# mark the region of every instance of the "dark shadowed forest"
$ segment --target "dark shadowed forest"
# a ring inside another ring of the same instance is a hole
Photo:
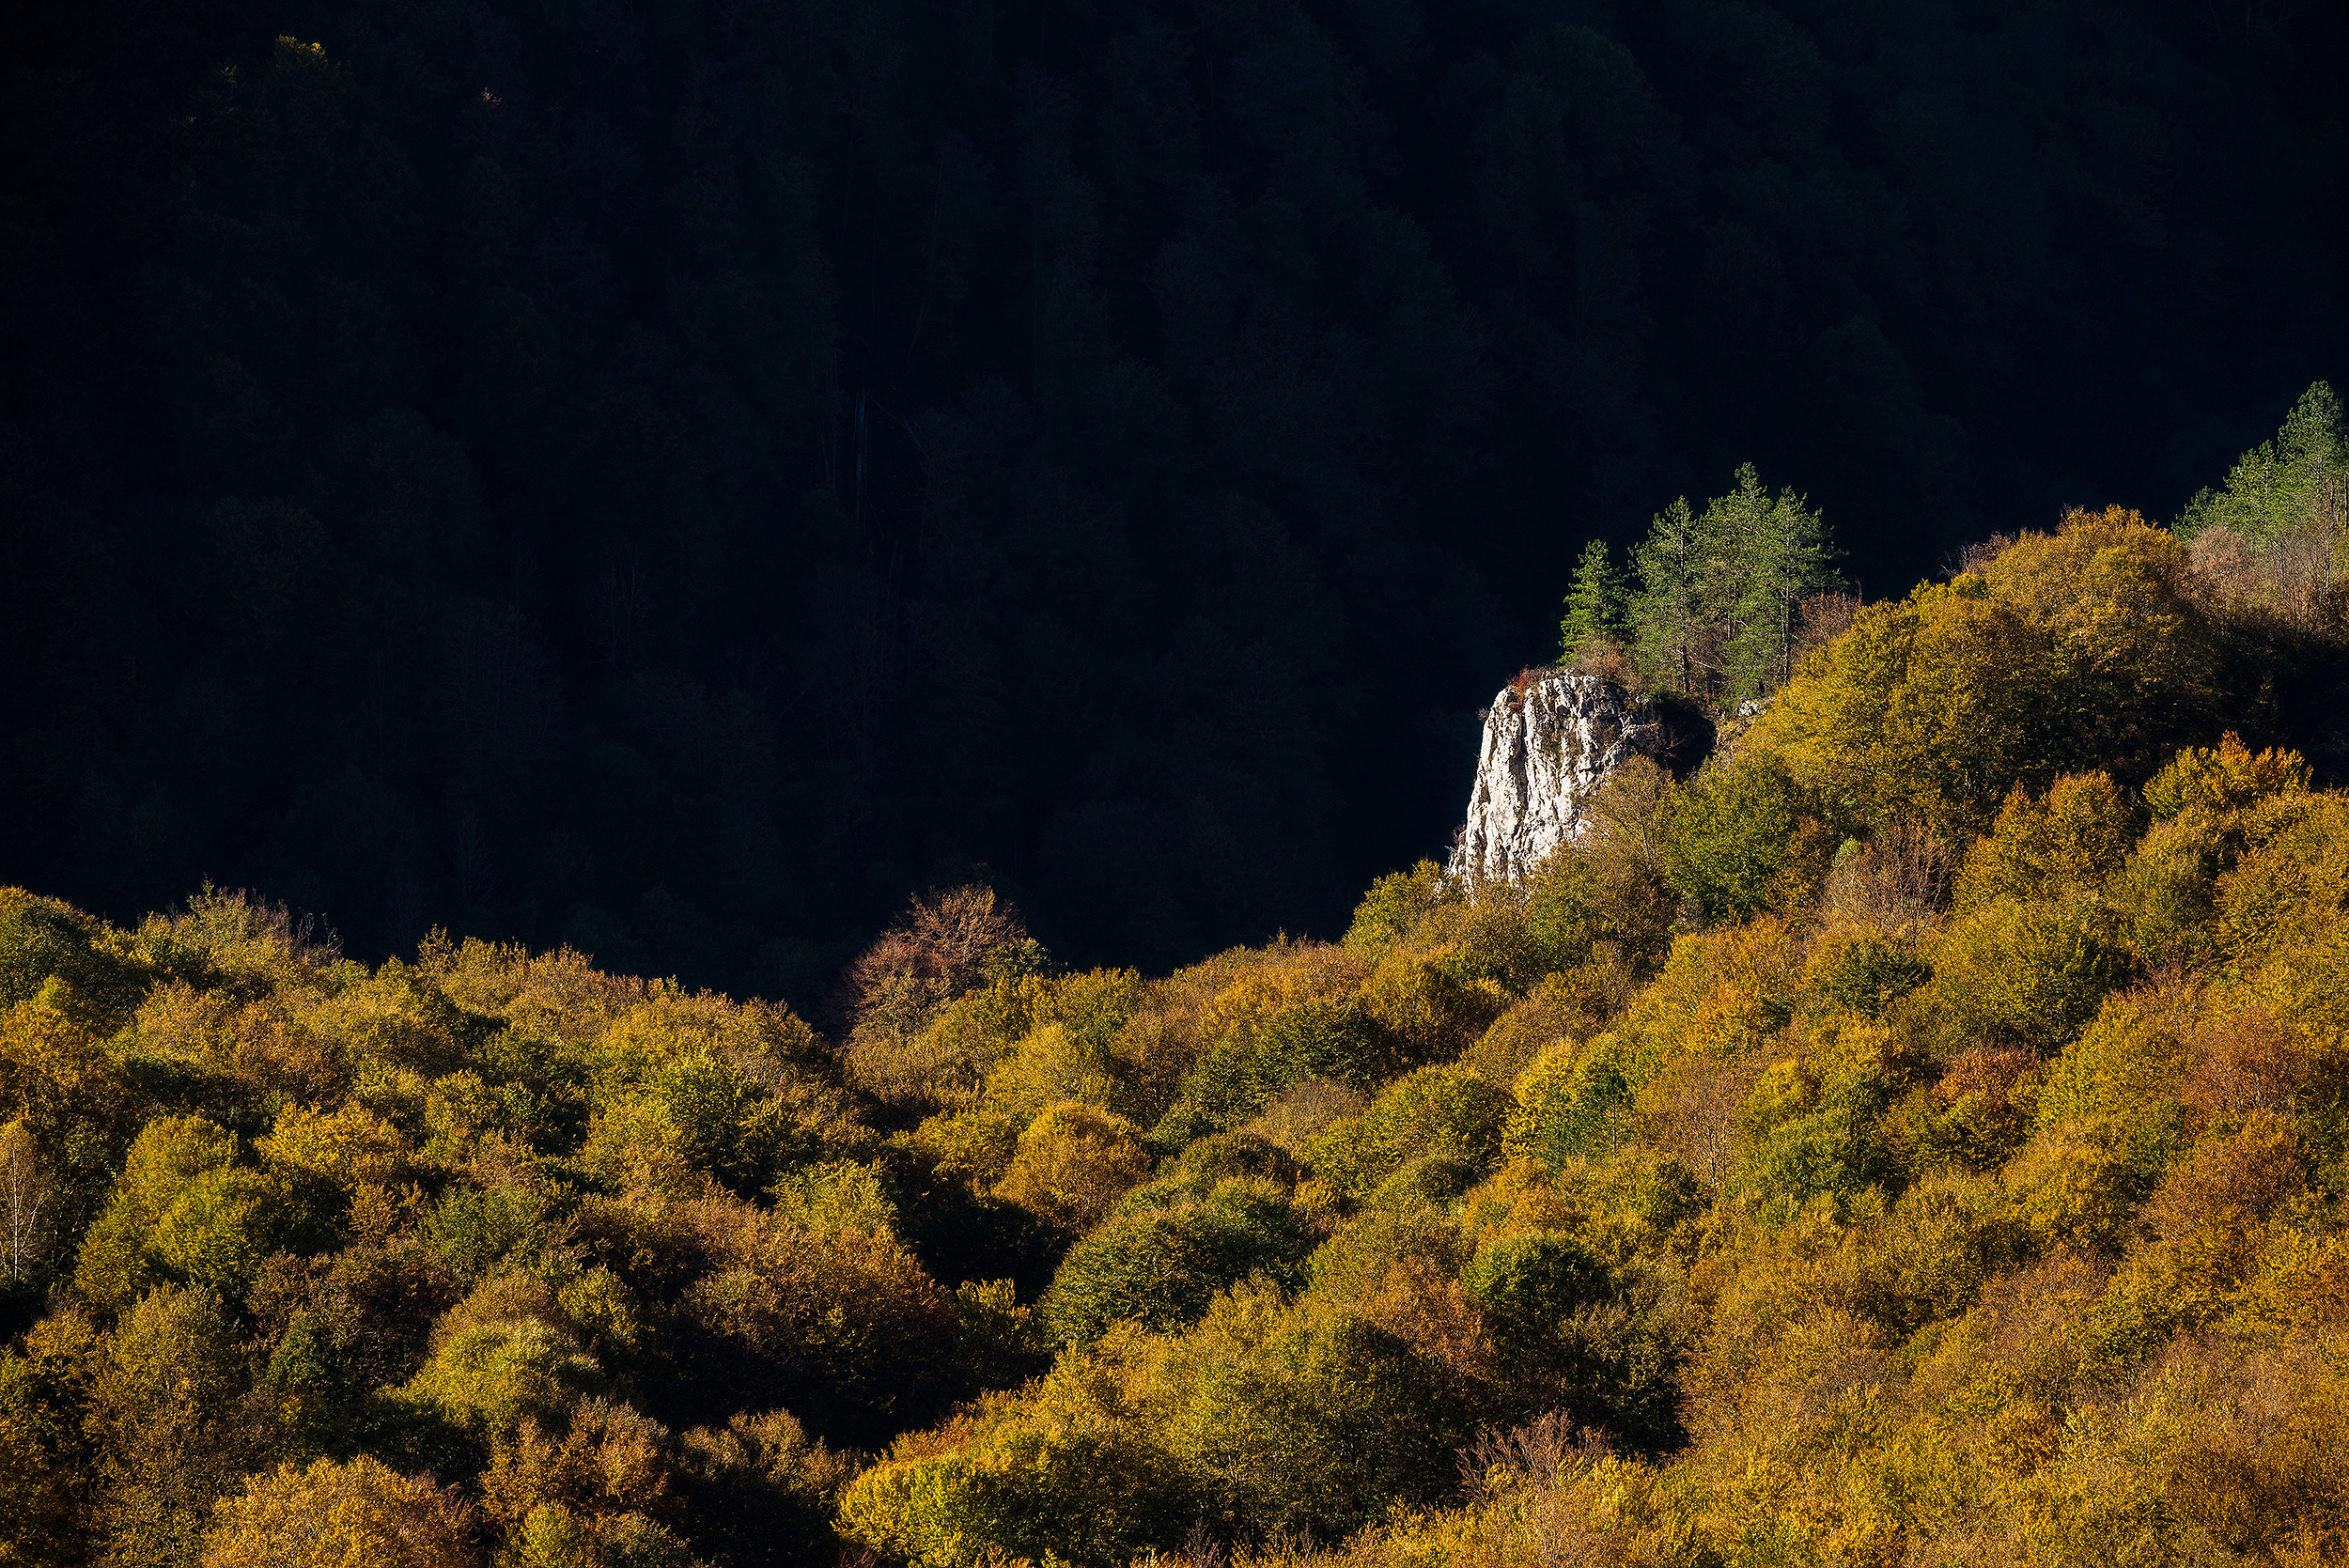
[[[1674,494],[1715,494],[1740,462],[1809,498],[1869,599],[1899,596],[1964,541],[2117,502],[2167,520],[2339,361],[2349,27],[2337,7],[2249,3],[384,3],[121,2],[27,7],[9,30],[0,211],[0,876],[129,924],[210,879],[323,913],[354,958],[411,952],[427,928],[592,952],[600,968],[811,1002],[914,890],[982,880],[1011,895],[1064,959],[1166,968],[1280,928],[1333,936],[1372,875],[1439,848],[1457,816],[1481,702],[1505,673],[1552,656],[1561,592],[1586,542],[1631,543]]]

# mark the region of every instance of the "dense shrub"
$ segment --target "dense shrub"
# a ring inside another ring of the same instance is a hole
[[[1380,1092],[1360,1116],[1333,1124],[1308,1145],[1307,1159],[1322,1179],[1348,1191],[1364,1192],[1415,1158],[1436,1155],[1462,1160],[1472,1167],[1489,1166],[1498,1156],[1508,1106],[1507,1096],[1487,1082],[1455,1068],[1425,1067],[1402,1078]]]
[[[2034,796],[2018,787],[2008,799],[1991,831],[1972,847],[1956,881],[1955,901],[1962,909],[2002,895],[2023,900],[2052,899],[2096,892],[2123,861],[2132,840],[2132,813],[2119,789],[2106,773],[2061,776],[2043,794]]]
[[[1932,978],[1933,970],[1908,939],[1869,928],[1834,927],[1821,934],[1806,962],[1803,980],[1806,991],[1826,1008],[1852,1012],[1871,1017],[1880,1017],[1889,1005],[1912,992]]]
[[[1734,923],[1750,919],[1770,906],[1799,901],[1804,878],[1814,878],[1824,867],[1804,862],[1817,858],[1801,829],[1808,803],[1792,777],[1772,753],[1748,752],[1726,766],[1709,765],[1676,797],[1661,852],[1662,863],[1674,888],[1718,920]]]
[[[1157,1330],[1181,1327],[1199,1319],[1217,1292],[1258,1274],[1275,1287],[1292,1289],[1301,1281],[1301,1263],[1318,1238],[1310,1219],[1299,1213],[1281,1186],[1232,1176],[1219,1182],[1206,1196],[1118,1213],[1076,1244],[1064,1260],[1040,1307],[1044,1322],[1057,1340],[1066,1343],[1088,1343],[1116,1322],[1130,1321]]]
[[[1906,1083],[1897,1046],[1880,1030],[1847,1025],[1817,1042],[1812,1053],[1773,1063],[1763,1075],[1739,1112],[1748,1141],[1742,1175],[1746,1187],[1773,1217],[1791,1219],[1812,1198],[1847,1199],[1893,1177],[1896,1160],[1878,1125]]]
[[[2189,588],[2184,552],[2169,536],[2119,509],[2068,515],[2057,535],[2025,536],[1994,559],[1982,576],[1968,574],[1863,610],[1851,630],[1816,653],[1778,695],[1750,742],[1780,756],[1797,781],[1874,822],[1920,821],[1959,839],[1984,831],[2016,784],[2041,789],[2070,764],[2093,760],[2128,784],[2149,778],[2179,743],[2213,733],[2217,713],[2216,629]]]
[[[461,1495],[421,1478],[403,1477],[364,1454],[345,1465],[320,1458],[304,1469],[290,1464],[249,1482],[242,1495],[224,1500],[204,1541],[204,1568],[232,1568],[258,1562],[283,1563],[288,1568],[324,1568],[361,1561],[391,1568],[461,1568],[474,1560],[475,1511]]]
[[[2092,1019],[2108,996],[2127,983],[2138,967],[2116,910],[2099,899],[2085,897],[2060,903],[1998,897],[1954,919],[1930,950],[1934,973],[1928,999],[1952,1041],[2015,1044],[2044,1053],[2055,1050]]]
[[[1383,957],[1361,986],[1360,1008],[1384,1049],[1375,1078],[1455,1057],[1476,1038],[1506,1006],[1507,995],[1476,949],[1455,940],[1425,949],[1397,949]]]
[[[1080,1232],[1097,1220],[1125,1191],[1139,1183],[1149,1172],[1149,1159],[1134,1128],[1123,1119],[1081,1102],[1068,1101],[1045,1108],[1019,1136],[1018,1150],[997,1189],[998,1195],[1052,1222]]]

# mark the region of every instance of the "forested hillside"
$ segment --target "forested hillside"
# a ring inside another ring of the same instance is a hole
[[[1970,570],[1868,607],[1812,650],[1739,740],[1684,782],[1637,759],[1606,784],[1593,829],[1518,884],[1448,880],[1429,862],[1375,882],[1341,939],[1234,948],[1168,974],[1063,967],[986,886],[929,893],[850,966],[820,1032],[785,1008],[604,973],[580,955],[430,937],[410,959],[359,964],[269,904],[215,892],[129,928],[15,891],[0,906],[0,1196],[9,1281],[0,1379],[0,1563],[744,1568],[754,1564],[1276,1564],[2295,1563],[2340,1561],[2349,1546],[2349,803],[2276,745],[2273,691],[2340,636],[2339,589],[2303,619],[2235,485],[2201,504],[2193,547],[2118,508],[1983,549]]]
[[[31,0],[11,8],[0,186],[0,875],[131,925],[210,877],[326,914],[355,958],[410,954],[427,928],[595,952],[607,966],[810,1005],[912,891],[977,878],[1011,893],[1068,958],[1166,968],[1280,928],[1333,934],[1374,873],[1443,844],[1478,693],[1547,651],[1557,590],[1586,540],[1628,544],[1669,495],[1712,493],[1741,461],[1825,514],[1866,597],[1899,596],[1965,540],[2115,499],[2167,519],[2341,353],[2349,27],[2341,7],[2248,0],[1457,0],[1454,3],[563,0]]]

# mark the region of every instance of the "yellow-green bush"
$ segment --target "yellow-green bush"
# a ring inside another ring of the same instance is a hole
[[[1424,949],[1397,949],[1381,958],[1361,988],[1361,1012],[1385,1049],[1373,1076],[1380,1079],[1401,1070],[1456,1057],[1507,1007],[1507,995],[1475,949],[1456,941]]]
[[[1184,1327],[1204,1314],[1216,1292],[1256,1275],[1281,1288],[1294,1289],[1301,1281],[1301,1265],[1318,1238],[1318,1228],[1279,1184],[1259,1178],[1226,1177],[1203,1195],[1143,1206],[1128,1205],[1075,1244],[1062,1262],[1040,1306],[1045,1325],[1061,1343],[1087,1343],[1117,1322],[1133,1322],[1160,1330]]]
[[[1896,1159],[1879,1124],[1907,1083],[1909,1064],[1887,1030],[1859,1020],[1847,1020],[1821,1031],[1802,1055],[1775,1062],[1763,1074],[1738,1113],[1747,1142],[1737,1183],[1773,1216],[1789,1219],[1815,1197],[1841,1201],[1893,1178]]]
[[[2125,782],[2146,778],[2216,710],[2216,631],[2188,584],[2184,552],[2169,536],[2119,509],[2069,515],[2059,534],[2023,536],[1978,576],[1965,575],[1862,610],[1851,629],[1810,657],[1758,722],[1748,744],[1778,753],[1797,782],[1874,822],[1920,821],[1959,840],[1985,831],[2014,786],[2042,787],[2069,765],[2092,759]]]
[[[1775,753],[1753,748],[1725,764],[1708,763],[1674,799],[1659,858],[1672,885],[1719,922],[1743,922],[1772,907],[1790,908],[1802,903],[1827,869],[1822,852],[1834,845],[1813,823],[1806,824],[1812,803]]]
[[[1052,1223],[1080,1232],[1098,1220],[1126,1191],[1148,1175],[1149,1158],[1133,1126],[1112,1113],[1076,1100],[1046,1106],[1019,1135],[1017,1151],[996,1189],[998,1195]]]
[[[1889,1006],[1932,979],[1932,970],[1906,935],[1837,924],[1815,938],[1802,975],[1804,999],[1818,1009],[1848,1011],[1878,1018]]]
[[[1562,845],[1526,878],[1524,916],[1527,955],[1532,967],[1546,973],[1573,969],[1596,959],[1639,974],[1653,970],[1667,952],[1680,896],[1667,873],[1663,851],[1672,798],[1671,778],[1645,759],[1635,756],[1606,783],[1589,805],[1590,828],[1582,836]],[[1523,989],[1536,977],[1528,971],[1514,977]]]
[[[2100,773],[2061,776],[2040,796],[2017,787],[2002,808],[1993,828],[1968,853],[1955,885],[1955,902],[1963,909],[2003,896],[2030,900],[2095,893],[2121,864],[2133,838],[2129,805],[2108,775]]]
[[[1343,945],[1376,958],[1411,934],[1436,908],[1465,896],[1464,889],[1446,880],[1440,868],[1434,861],[1421,860],[1408,871],[1391,873],[1377,878],[1354,911]]]
[[[2138,967],[2116,909],[2093,894],[2055,902],[2000,895],[1955,916],[1928,950],[1934,976],[1920,1000],[1937,1015],[1944,1036],[1955,1049],[1973,1045],[2017,1045],[2045,1055],[2061,1048],[2094,1017],[2108,995],[2128,983]]]
[[[2123,1129],[2141,1147],[2166,1147],[2177,1126],[2175,1104],[2186,1063],[2174,1001],[2153,994],[2132,994],[2107,1001],[2091,1025],[2049,1064],[2038,1100],[2038,1121],[2043,1127],[2074,1125]]]
[[[122,1176],[106,1209],[84,1241],[76,1266],[76,1286],[86,1299],[113,1312],[126,1309],[146,1288],[166,1277],[167,1265],[155,1250],[156,1229],[198,1178],[230,1167],[237,1155],[236,1139],[200,1115],[150,1121],[131,1144]],[[185,1239],[195,1242],[201,1220],[218,1205],[199,1203],[203,1213],[188,1215]]]
[[[1502,1093],[1477,1077],[1455,1068],[1425,1066],[1383,1088],[1360,1116],[1334,1123],[1308,1143],[1305,1158],[1322,1179],[1348,1192],[1362,1193],[1415,1158],[1441,1155],[1477,1169],[1490,1165],[1498,1156],[1510,1101]]]
[[[472,1322],[450,1332],[424,1368],[399,1391],[403,1400],[428,1407],[454,1424],[490,1436],[512,1436],[526,1421],[561,1421],[576,1400],[603,1388],[603,1370],[561,1328],[534,1317]]]
[[[1556,1164],[1567,1158],[1602,1153],[1628,1132],[1630,1108],[1639,1085],[1620,1053],[1617,1038],[1604,1034],[1582,1046],[1563,1043],[1543,1052],[1518,1078],[1513,1091],[1514,1105],[1504,1128],[1506,1153]]]
[[[374,1458],[361,1455],[344,1464],[321,1458],[303,1468],[290,1463],[251,1480],[241,1495],[224,1500],[204,1538],[203,1568],[236,1568],[263,1561],[293,1568],[337,1568],[360,1561],[390,1568],[461,1568],[472,1560],[475,1510],[459,1493],[434,1485],[428,1479],[402,1476]]]
[[[1018,1401],[991,1400],[934,1434],[909,1434],[848,1486],[841,1498],[837,1528],[850,1542],[927,1568],[947,1568],[1013,1555],[1036,1561],[1050,1555],[1072,1564],[1122,1564],[1150,1544],[1175,1539],[1201,1516],[1189,1474],[1133,1420],[1119,1382],[1130,1343],[1114,1340],[1098,1351],[1070,1353],[1035,1390]]]

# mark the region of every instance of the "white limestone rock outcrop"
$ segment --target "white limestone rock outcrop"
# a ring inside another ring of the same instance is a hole
[[[1610,774],[1635,754],[1661,757],[1670,740],[1660,713],[1613,681],[1564,670],[1535,672],[1501,690],[1487,711],[1468,815],[1447,868],[1449,874],[1495,880],[1522,877],[1560,845],[1589,831],[1589,801]]]

